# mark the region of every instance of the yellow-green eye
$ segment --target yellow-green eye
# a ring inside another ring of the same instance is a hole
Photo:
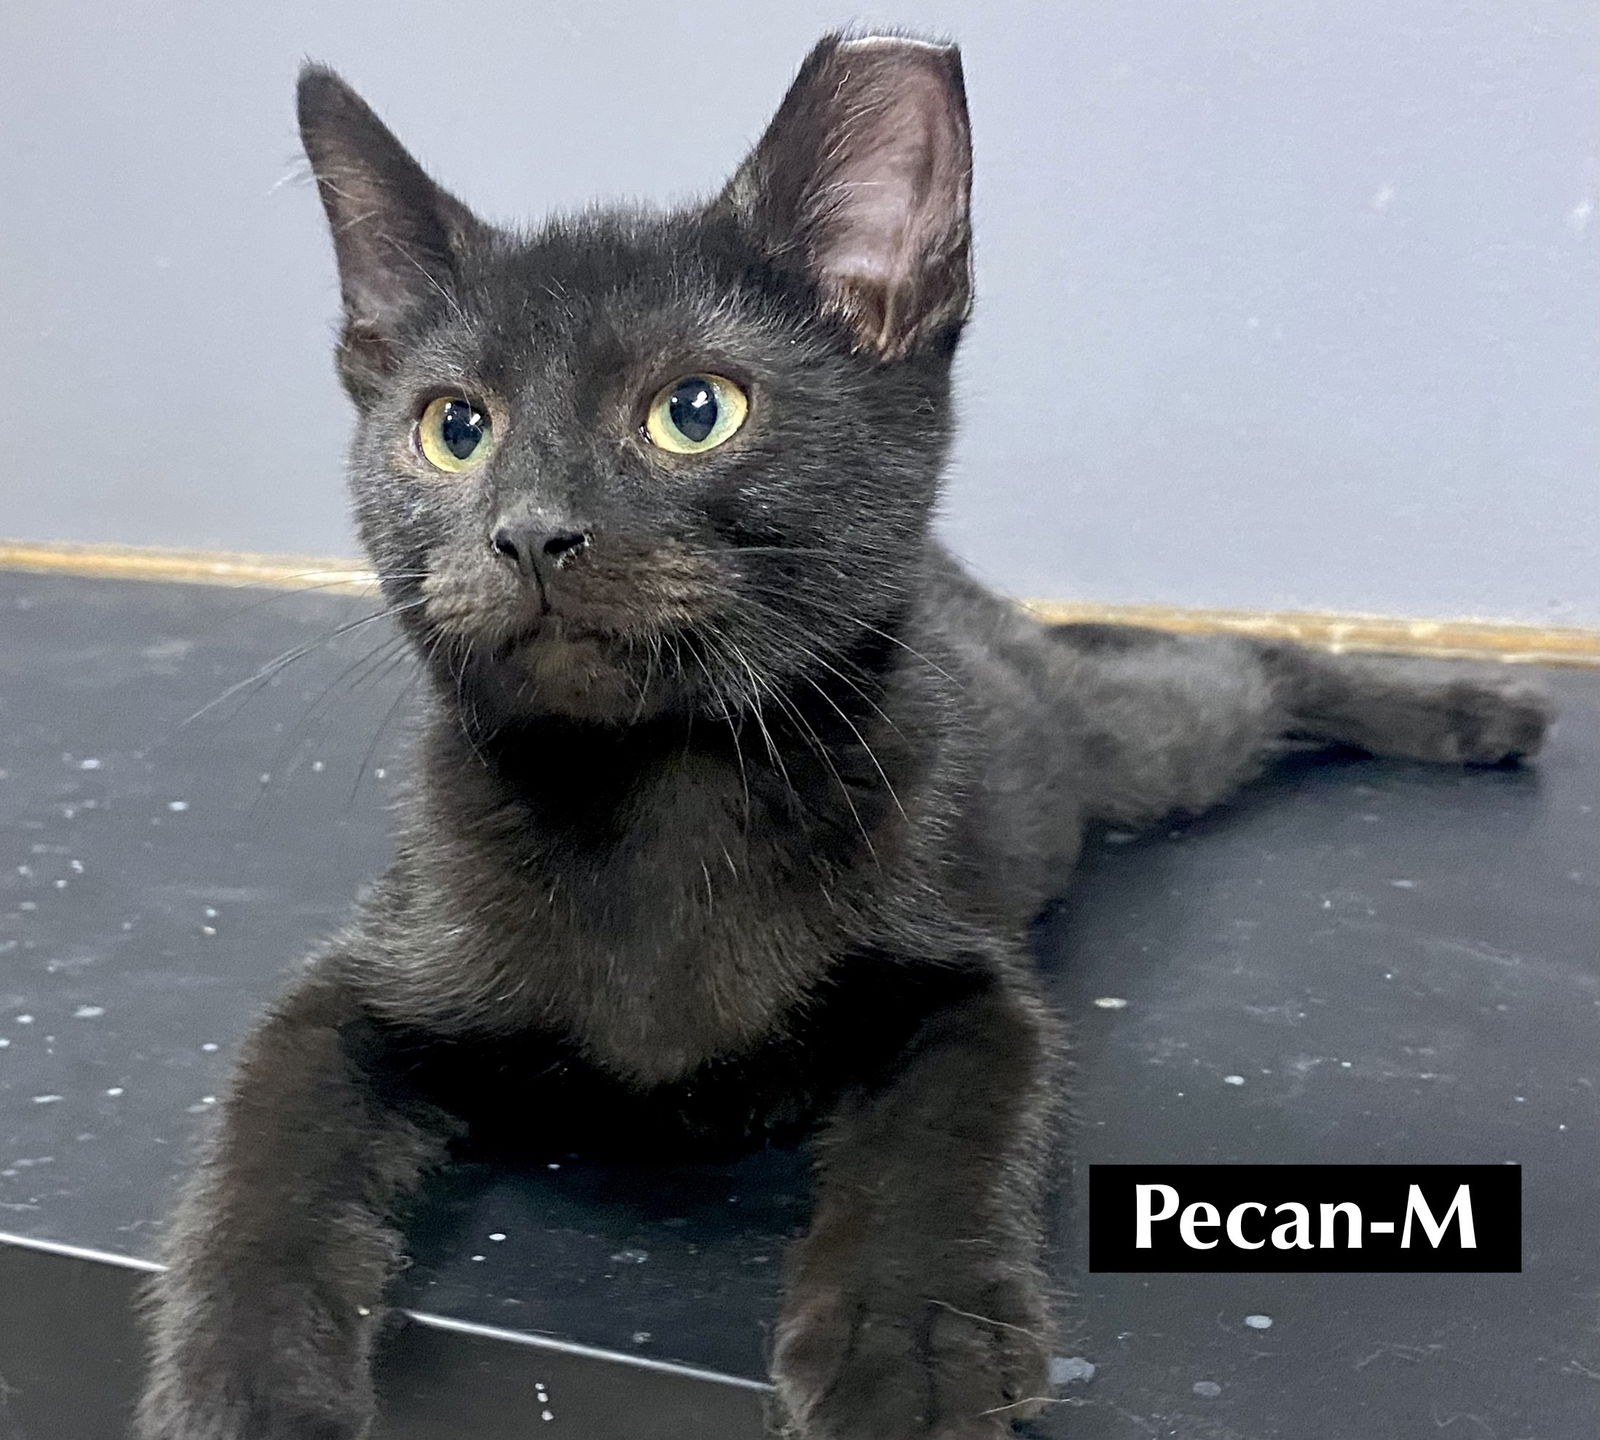
[[[450,473],[459,473],[475,467],[487,459],[493,448],[491,421],[487,413],[471,402],[457,395],[435,398],[427,405],[417,424],[417,441],[424,457],[437,469]]]
[[[702,454],[723,444],[741,428],[748,413],[748,397],[733,381],[714,375],[694,375],[671,383],[658,392],[650,405],[645,424],[646,437],[658,448],[678,454]]]

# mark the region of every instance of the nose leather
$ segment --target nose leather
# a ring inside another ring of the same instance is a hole
[[[553,525],[541,522],[518,524],[502,522],[493,527],[489,539],[490,547],[517,571],[526,582],[538,584],[542,590],[553,574],[574,559],[590,545],[589,531],[570,525]]]

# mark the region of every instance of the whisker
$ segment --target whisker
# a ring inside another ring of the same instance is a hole
[[[853,733],[877,771],[893,801],[904,819],[909,817],[882,764],[863,734],[846,713],[816,680],[809,676],[804,676],[806,680],[836,712]]]
[[[719,632],[708,632],[707,637],[726,647],[736,661],[748,675],[752,686],[751,703],[752,711],[770,758],[783,780],[786,790],[801,810],[804,806],[766,721],[761,701],[762,686],[755,670],[743,652],[731,638]]]
[[[741,588],[756,593],[770,595],[783,600],[807,604],[816,609],[828,612],[897,646],[953,684],[965,689],[964,682],[949,673],[934,661],[911,646],[899,637],[889,633],[850,613],[839,609],[836,599],[811,597],[799,589],[783,590],[741,582]]]
[[[185,719],[174,731],[149,747],[156,748],[247,687],[258,687],[298,660],[344,635],[426,603],[424,598],[379,611],[341,625],[325,635],[285,652],[250,676],[234,684]]]
[[[803,642],[804,631],[786,627],[786,617],[773,607],[752,601],[751,606],[761,624],[768,625],[782,633],[786,643],[792,643],[810,660],[827,670],[846,685],[881,718],[884,723],[897,734],[904,736],[898,725],[864,689],[824,656]],[[869,672],[859,665],[846,661],[841,655],[840,660],[850,664],[864,677],[869,677]]]
[[[794,702],[775,687],[769,687],[769,693],[804,729],[810,738],[811,746],[832,774],[875,865],[879,864],[878,855],[849,788],[839,771],[828,748],[809,721]]]
[[[216,621],[212,629],[231,623],[263,607],[298,595],[313,594],[346,586],[350,583],[350,572],[318,570],[263,581],[243,583],[230,589],[241,593],[266,587],[274,591],[229,612]],[[427,572],[395,572],[387,574],[372,573],[371,578],[377,582],[388,580],[419,580],[427,578]],[[331,576],[316,583],[300,583],[320,576]]]
[[[271,761],[269,773],[286,777],[295,772],[306,745],[310,743],[312,726],[321,713],[331,710],[330,697],[342,689],[341,699],[352,695],[365,680],[406,649],[409,640],[403,633],[381,638],[360,656],[344,667],[317,694],[310,705],[288,734]]]
[[[384,734],[403,704],[413,692],[421,676],[421,671],[419,666],[398,689],[396,697],[385,714],[364,753],[350,792],[349,803],[354,802]],[[384,673],[392,673],[397,662],[392,660]]]

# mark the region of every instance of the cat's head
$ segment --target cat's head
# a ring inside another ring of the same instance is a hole
[[[361,100],[332,71],[310,66],[299,82],[300,127],[334,236],[345,314],[338,368],[359,412],[349,476],[359,529],[385,590],[446,693],[502,720],[525,713],[618,723],[671,710],[735,711],[845,655],[895,623],[917,578],[949,432],[948,388],[951,357],[970,304],[969,137],[958,51],[902,37],[830,37],[811,53],[765,136],[715,200],[668,213],[603,208],[515,233],[486,223],[430,179]]]

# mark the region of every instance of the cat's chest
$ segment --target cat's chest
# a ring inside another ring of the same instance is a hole
[[[528,1012],[553,1025],[605,1067],[646,1084],[677,1079],[707,1060],[750,1049],[768,1039],[826,969],[835,946],[836,909],[825,879],[807,859],[793,860],[780,832],[749,822],[737,804],[714,793],[687,802],[643,807],[608,845],[576,844],[571,837],[532,830],[518,862],[501,872],[496,912],[502,923],[494,944],[503,978]]]

